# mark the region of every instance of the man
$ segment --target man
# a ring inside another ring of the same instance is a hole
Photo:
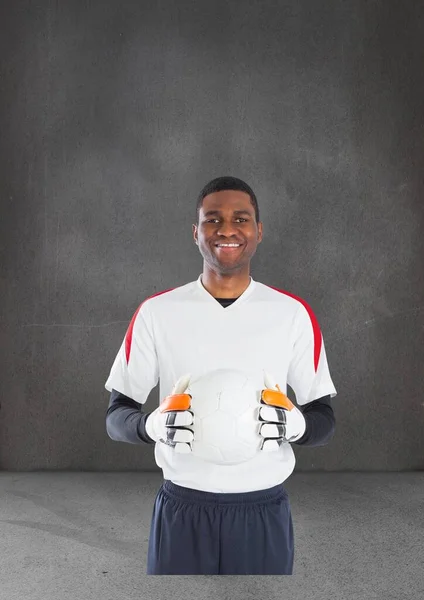
[[[117,441],[155,444],[155,458],[164,475],[164,482],[156,495],[149,541],[147,574],[292,574],[294,550],[293,527],[288,496],[282,484],[292,473],[296,461],[290,443],[313,446],[324,445],[333,436],[335,421],[330,399],[337,393],[330,376],[321,331],[311,308],[298,297],[255,281],[250,275],[250,262],[263,235],[256,196],[246,183],[234,177],[220,177],[204,187],[198,198],[193,236],[203,258],[203,272],[196,281],[149,297],[139,307],[133,317],[106,384],[111,396],[106,419],[108,436]],[[203,461],[191,451],[191,441],[196,438],[195,416],[189,409],[190,396],[184,393],[190,376],[200,376],[219,368],[241,369],[258,376],[265,372],[263,399],[271,397],[276,401],[262,402],[258,417],[261,448],[252,459],[237,465],[214,465]],[[143,414],[141,407],[159,380],[161,406],[151,413]],[[293,406],[284,393],[287,383],[295,390],[297,407]]]

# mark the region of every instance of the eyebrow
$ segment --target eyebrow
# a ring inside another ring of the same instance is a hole
[[[217,214],[221,214],[222,211],[216,210],[210,210],[204,213],[204,215],[205,217]],[[232,212],[234,213],[232,214],[238,214],[238,215],[242,214],[246,214],[247,215],[252,216],[250,211],[246,210],[236,210]]]

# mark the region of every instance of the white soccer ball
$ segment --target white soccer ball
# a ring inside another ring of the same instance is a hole
[[[255,384],[249,374],[242,371],[225,369],[218,369],[191,381],[186,392],[192,396],[191,405],[194,415],[194,439],[192,443],[192,453],[205,461],[223,465],[228,465],[241,463],[250,459],[260,450],[259,424],[257,420],[260,404],[261,386],[259,382]]]

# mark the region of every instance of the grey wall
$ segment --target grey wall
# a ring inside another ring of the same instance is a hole
[[[103,386],[132,314],[145,296],[195,280],[202,270],[202,260],[191,234],[196,195],[211,178],[228,173],[245,179],[258,194],[265,236],[252,263],[253,278],[304,297],[315,311],[323,331],[331,373],[339,393],[334,402],[338,424],[336,436],[328,448],[296,450],[299,470],[407,470],[424,468],[423,401],[424,318],[423,233],[424,84],[422,75],[424,27],[421,3],[388,1],[229,1],[129,2],[105,1],[63,3],[4,0],[1,10],[1,281],[1,357],[0,465],[3,470],[63,469],[102,470],[155,469],[152,448],[114,443],[106,436],[104,419],[109,397]],[[153,409],[158,401],[158,389],[152,390],[146,408]]]

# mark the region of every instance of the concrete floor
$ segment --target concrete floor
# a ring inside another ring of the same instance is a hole
[[[424,473],[294,473],[286,483],[292,506],[296,542],[295,571],[293,577],[261,576],[146,576],[145,569],[150,521],[155,494],[162,480],[160,473],[91,473],[61,472],[19,473],[1,472],[0,477],[0,600],[166,600],[193,599],[246,600],[301,600],[417,600],[424,599]]]

